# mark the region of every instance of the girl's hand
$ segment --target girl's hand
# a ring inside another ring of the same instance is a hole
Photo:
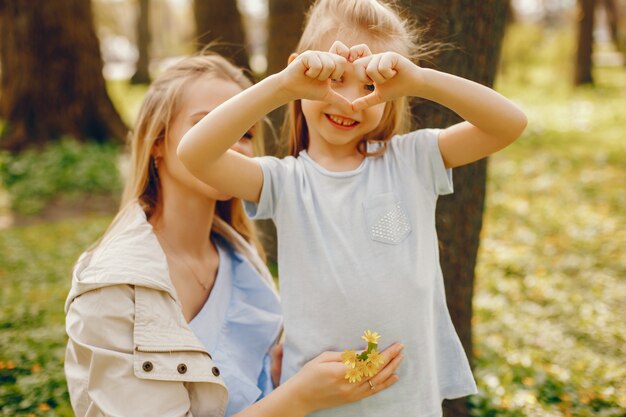
[[[403,358],[401,354],[403,347],[400,343],[396,343],[381,353],[385,366],[374,376],[351,385],[345,377],[347,367],[342,363],[341,352],[325,352],[309,362],[295,375],[283,384],[283,388],[291,387],[293,395],[297,396],[300,404],[307,412],[336,406],[360,400],[375,394],[386,389],[398,381],[398,376],[394,374]]]
[[[357,59],[354,63],[356,76],[362,83],[374,85],[374,91],[367,95],[356,100],[352,104],[353,111],[357,111],[407,95],[406,93],[409,86],[414,86],[416,81],[421,82],[421,73],[422,69],[400,54],[393,52],[387,52],[368,56]]]
[[[306,51],[296,56],[292,55],[293,59],[281,74],[283,86],[289,96],[290,100],[305,99],[323,101],[336,105],[338,109],[344,111],[351,110],[352,103],[331,88],[330,83],[332,79],[340,79],[344,72],[347,61],[345,57],[335,53],[316,51]]]
[[[365,44],[360,44],[350,47],[350,48],[340,41],[335,41],[331,47],[329,51],[330,52],[344,57],[348,62],[352,63],[357,60],[364,57],[372,55],[370,48]]]

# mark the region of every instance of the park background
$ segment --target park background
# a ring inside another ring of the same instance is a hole
[[[456,213],[444,200],[440,223],[448,302],[465,347],[471,352],[479,394],[447,407],[447,416],[573,416],[626,417],[626,85],[626,2],[622,0],[546,0],[404,1],[425,26],[447,23],[448,32],[432,30],[424,35],[452,46],[425,64],[491,84],[526,110],[530,123],[522,138],[512,146],[456,176]],[[298,34],[307,0],[249,0],[231,1],[153,0],[53,0],[40,3],[27,0],[0,0],[0,244],[0,416],[72,416],[62,368],[65,342],[63,303],[70,285],[72,263],[104,230],[117,210],[126,156],[123,141],[126,127],[131,127],[149,80],[176,59],[219,37],[223,42],[221,49],[249,68],[257,79],[280,69]],[[415,103],[416,117],[442,126],[455,119],[425,103]],[[77,65],[92,55],[96,73],[86,73],[91,64]],[[265,150],[277,152],[270,140]],[[228,48],[227,42],[248,47]],[[88,113],[91,123],[79,119]],[[91,32],[96,44],[87,43]]]

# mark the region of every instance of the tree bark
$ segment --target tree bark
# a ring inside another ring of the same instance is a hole
[[[285,68],[287,64],[289,56],[294,52],[302,33],[305,13],[313,0],[269,0],[269,33],[267,49],[267,58],[268,64],[267,71],[267,75],[275,74]],[[276,138],[270,137],[266,138],[265,150],[267,155],[280,155],[286,153],[284,147],[279,146],[280,141]],[[282,126],[286,107],[282,107],[270,113],[269,119],[278,132]]]
[[[267,49],[267,75],[277,73],[286,67],[290,54],[294,52],[302,33],[305,13],[313,0],[269,0],[269,33]],[[273,129],[265,129],[265,155],[283,156],[286,152],[286,147],[274,133],[279,133],[282,127],[285,115],[285,106],[270,112],[268,117]],[[261,238],[269,260],[277,261],[276,233],[274,225],[271,221],[258,221],[258,225],[261,232]]]
[[[594,28],[595,0],[578,0],[578,38],[574,79],[574,85],[593,84],[592,69],[593,30]]]
[[[489,87],[493,86],[499,60],[508,7],[506,0],[488,0],[477,2],[469,0],[423,0],[419,3],[405,0],[404,4],[418,21],[420,26],[430,28],[425,40],[441,41],[453,44],[430,62],[422,62],[421,66],[430,67],[476,81]],[[437,210],[437,228],[440,245],[441,264],[445,282],[447,303],[454,325],[468,356],[472,362],[472,334],[471,329],[474,276],[482,222],[486,187],[487,159],[466,166],[454,169],[454,195],[439,198]],[[424,100],[418,100],[411,109],[420,127],[446,127],[461,121],[457,115],[440,105]],[[466,398],[444,402],[444,414],[448,417],[470,416]]]
[[[108,97],[102,72],[102,61],[92,19],[91,2],[82,0],[53,0],[41,2],[26,0],[0,1],[0,46],[2,62],[0,113],[6,124],[0,136],[0,148],[16,151],[29,146],[41,145],[52,139],[67,135],[80,140],[92,139],[101,142],[111,140],[124,141],[127,129]]]
[[[150,0],[139,0],[139,12],[137,18],[137,36],[138,58],[136,66],[136,70],[130,80],[131,84],[149,84],[150,82],[149,66],[150,56],[149,51],[151,34],[150,33]]]
[[[194,12],[198,45],[198,50],[202,50],[205,46],[215,42],[216,44],[210,49],[220,53],[231,60],[238,66],[249,69],[248,54],[246,48],[245,35],[240,14],[235,0],[194,0]]]

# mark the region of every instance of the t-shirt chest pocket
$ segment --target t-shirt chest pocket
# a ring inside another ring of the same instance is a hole
[[[384,193],[382,194],[377,194],[367,199],[363,204],[368,231],[372,240],[388,244],[400,244],[411,232],[411,225],[405,209],[399,199],[392,193]]]

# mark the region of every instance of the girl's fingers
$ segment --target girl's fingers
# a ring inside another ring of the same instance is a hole
[[[339,111],[344,112],[344,114],[349,114],[352,112],[353,104],[343,96],[333,90],[329,87],[326,95],[323,100],[328,103],[335,105]],[[339,355],[338,361],[341,361],[341,356]]]
[[[366,70],[369,63],[373,58],[372,54],[367,56],[359,59],[353,62],[354,67],[355,75],[358,80],[364,84],[373,84],[373,80],[369,77]]]
[[[320,54],[319,56],[322,63],[322,68],[320,72],[317,77],[318,80],[323,81],[327,80],[331,75],[335,71],[336,67],[335,61],[333,59],[330,54]]]
[[[377,91],[375,91],[365,96],[361,97],[357,99],[352,102],[352,111],[357,112],[372,106],[383,103],[385,102]]]
[[[332,80],[338,80],[342,77],[345,70],[346,60],[343,56],[339,56],[334,54],[330,54],[331,59],[334,61],[334,71],[330,74],[329,78]]]
[[[360,58],[362,58],[366,56],[372,55],[372,51],[370,51],[370,47],[363,43],[362,44],[356,45],[351,48],[350,49],[348,57],[348,61],[353,62]]]
[[[398,63],[398,56],[394,54],[382,54],[378,66],[378,71],[387,81],[398,73],[395,69]]]
[[[339,55],[349,60],[350,52],[351,54],[351,49],[349,48],[344,44],[340,41],[335,41],[332,45],[329,51],[331,53]]]
[[[309,78],[316,79],[319,75],[322,70],[323,66],[322,62],[318,54],[305,52],[301,55],[302,59],[302,63],[306,69],[304,74]]]
[[[372,58],[367,65],[366,70],[367,76],[371,79],[377,84],[381,84],[385,82],[386,78],[381,74],[379,70],[379,66],[382,56],[381,54],[377,54],[372,56]]]

